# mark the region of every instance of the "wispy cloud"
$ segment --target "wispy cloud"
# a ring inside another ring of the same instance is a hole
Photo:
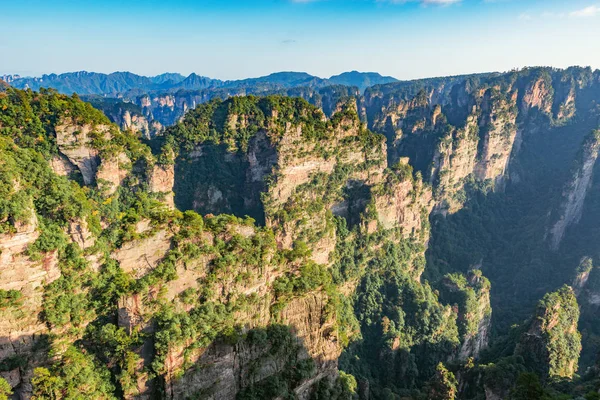
[[[583,18],[587,18],[594,17],[600,15],[600,6],[598,5],[593,5],[582,9],[573,11],[569,15],[572,17]]]
[[[518,16],[518,18],[519,20],[528,21],[532,20],[533,18],[530,14],[524,13],[523,13]]]

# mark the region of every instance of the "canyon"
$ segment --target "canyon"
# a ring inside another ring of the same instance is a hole
[[[269,398],[336,399],[440,398],[442,392],[466,399],[500,399],[509,397],[523,374],[532,373],[548,390],[582,396],[597,390],[598,314],[597,221],[600,214],[600,185],[597,162],[600,121],[600,71],[575,67],[564,70],[546,68],[401,82],[370,75],[354,87],[357,77],[346,76],[326,81],[303,75],[278,75],[274,85],[258,80],[231,83],[171,75],[152,78],[129,77],[128,87],[115,83],[110,96],[88,92],[88,102],[39,87],[59,77],[22,81],[12,78],[8,85],[38,85],[39,93],[5,86],[0,90],[0,295],[0,375],[18,398],[85,398],[168,399],[201,398],[220,400]],[[578,383],[567,389],[553,382],[562,379]],[[196,82],[190,91],[184,82]]]

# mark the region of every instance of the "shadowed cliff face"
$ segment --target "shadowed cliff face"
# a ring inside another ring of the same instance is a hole
[[[367,90],[361,102],[370,128],[385,135],[388,143],[388,160],[392,164],[405,157],[433,183],[436,194],[437,211],[455,213],[465,202],[465,185],[470,182],[502,190],[510,179],[510,164],[517,156],[523,141],[545,126],[565,125],[572,122],[577,110],[579,119],[587,119],[594,102],[589,93],[597,92],[598,76],[589,70],[575,68],[568,70],[531,69],[515,73],[436,79],[376,86]]]
[[[568,183],[563,194],[564,198],[558,220],[550,230],[550,246],[552,250],[557,251],[568,226],[576,224],[580,221],[583,212],[583,208],[587,193],[590,188],[595,164],[598,156],[600,131],[593,131],[586,139],[582,145],[576,164],[572,169],[573,175],[571,179]]]

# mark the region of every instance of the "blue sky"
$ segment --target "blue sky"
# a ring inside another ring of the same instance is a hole
[[[518,67],[537,65],[557,66],[582,65],[600,68],[600,0],[249,0],[0,0],[0,74],[13,73],[31,76],[81,70],[108,72],[128,70],[139,74],[153,75],[165,72],[196,73],[216,78],[231,79],[259,76],[278,71],[303,71],[324,77],[350,70],[373,71],[403,79],[488,71],[503,71]]]

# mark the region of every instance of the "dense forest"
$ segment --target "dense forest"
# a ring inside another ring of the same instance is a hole
[[[358,77],[351,74],[314,85],[311,77],[278,76],[280,87],[249,95],[227,95],[222,81],[207,95],[184,112],[168,114],[169,121],[151,134],[118,121],[123,112],[143,116],[140,105],[116,99],[62,94],[53,89],[22,90],[0,82],[0,398],[49,399],[449,399],[600,399],[600,280],[598,234],[600,214],[600,72],[576,67],[563,70],[538,67],[511,72],[375,84],[380,76],[362,76],[364,87],[350,88]],[[126,83],[151,87],[185,82],[182,76],[168,75]],[[96,87],[103,77],[80,75],[76,84]],[[247,81],[244,90],[265,82]]]

